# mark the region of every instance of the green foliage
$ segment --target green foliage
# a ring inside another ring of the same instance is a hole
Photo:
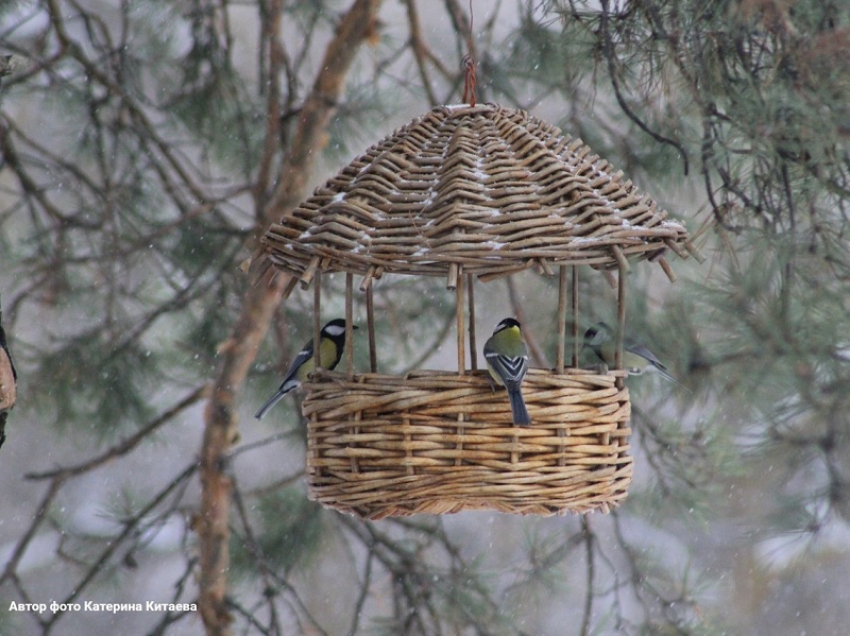
[[[345,101],[338,107],[338,115],[332,120],[327,132],[326,154],[330,160],[344,166],[355,156],[359,155],[376,141],[367,131],[378,130],[396,108],[400,106],[397,93],[387,90],[378,82],[376,77],[363,74],[364,76],[354,78],[347,86]],[[351,122],[357,122],[357,127],[352,127]]]
[[[327,566],[328,528],[365,571],[343,582],[362,593],[361,626],[382,633],[516,633],[548,602],[580,607],[585,598],[584,547],[596,558],[590,633],[687,634],[734,632],[740,602],[727,591],[728,524],[758,539],[795,533],[811,539],[850,522],[850,401],[848,209],[850,171],[846,149],[850,108],[849,7],[819,0],[714,2],[522,2],[510,23],[476,15],[479,101],[490,99],[530,109],[583,140],[695,230],[708,220],[714,225],[699,239],[710,260],[699,269],[672,263],[684,280],[670,291],[636,264],[629,281],[628,329],[664,360],[685,388],[648,377],[630,379],[636,482],[623,509],[578,533],[573,525],[537,526],[520,551],[515,533],[505,532],[499,550],[458,540],[457,527],[434,522],[364,523],[323,511],[298,488],[273,484],[259,493],[233,489],[241,508],[232,520],[233,564],[247,599],[238,629],[250,630],[280,611],[308,632],[315,599],[326,592],[304,589],[292,574]],[[40,19],[3,28],[25,70],[3,79],[0,239],[6,320],[22,375],[21,411],[99,445],[127,436],[165,411],[177,388],[202,386],[214,377],[249,280],[236,269],[264,228],[267,201],[327,41],[350,2],[283,2],[280,132],[267,141],[268,44],[258,27],[270,4],[211,1],[121,3],[102,16],[80,3],[58,3],[60,16],[42,20],[52,8],[41,2],[0,4],[0,16],[37,13]],[[388,13],[365,63],[347,78],[348,89],[321,144],[329,162],[343,162],[384,135],[387,117],[410,108],[409,94],[422,95],[408,26]],[[387,277],[375,281],[379,372],[394,373],[453,360],[454,297],[442,280]],[[312,293],[296,292],[279,310],[272,335],[253,368],[257,403],[277,387],[284,367],[312,334]],[[74,535],[67,513],[51,512],[49,524],[66,534],[56,566],[71,583],[124,586],[114,567],[121,550],[96,564],[115,536]],[[466,33],[431,33],[425,25],[421,55],[436,97],[457,95],[454,50],[463,48]],[[528,274],[521,303],[546,355],[554,361],[557,282]],[[596,320],[614,321],[615,293],[600,274],[581,268],[581,331]],[[148,501],[134,493],[107,510],[118,525],[135,519],[140,530],[119,547],[130,555],[166,513],[141,514]],[[675,534],[694,561],[673,563],[645,546],[651,533]],[[322,320],[344,315],[344,276],[323,277]],[[36,596],[42,590],[22,567],[0,580],[4,594]],[[265,193],[253,181],[268,146],[276,148]],[[355,368],[368,369],[367,333],[355,333]],[[286,400],[280,420],[299,422],[296,400]],[[35,537],[42,529],[36,503],[29,502]],[[361,295],[355,293],[355,320],[366,325]],[[42,435],[39,452],[69,436]],[[176,492],[171,512],[194,508]],[[236,476],[249,464],[220,457]],[[161,436],[164,444],[179,444],[177,426]],[[194,575],[191,564],[175,584],[179,591]],[[57,494],[50,511],[72,509]],[[719,544],[706,558],[704,534]],[[129,459],[113,448],[116,471]],[[478,293],[479,318],[491,299]],[[197,439],[184,454],[194,467]],[[756,550],[732,537],[738,553]],[[56,493],[77,474],[52,483]],[[0,625],[19,621],[0,612]],[[261,578],[270,588],[253,594]]]
[[[286,3],[285,10],[286,13],[299,21],[299,25],[303,28],[312,23],[319,21],[327,21],[334,15],[334,11],[340,10],[340,3],[337,1],[323,0],[294,0],[291,2]]]
[[[208,77],[187,77],[182,91],[172,99],[173,112],[180,120],[204,145],[218,162],[247,178],[255,168],[255,162],[261,155],[263,116],[260,105],[252,102],[250,93],[240,86],[238,76],[233,76],[228,68],[211,73]],[[207,69],[207,58],[202,58],[202,68]],[[189,69],[194,68],[198,63],[186,65]]]
[[[589,61],[583,56],[573,56],[574,52],[581,49],[583,44],[589,48],[592,44],[586,37],[583,43],[566,37],[551,20],[543,21],[529,6],[521,10],[520,22],[517,29],[511,33],[505,46],[492,51],[497,57],[488,57],[485,64],[486,84],[497,99],[503,96],[510,98],[522,91],[522,86],[529,78],[543,87],[566,92],[576,84],[579,74],[579,67]]]
[[[9,611],[9,609],[11,602],[5,602],[5,598],[1,604],[0,602],[0,629],[5,633],[14,633],[22,630],[21,624],[23,622],[16,612]]]
[[[27,4],[24,0],[5,0],[0,6],[0,17],[2,17],[14,13]]]
[[[519,613],[519,608],[526,603],[538,604],[545,601],[546,597],[557,597],[569,594],[571,586],[567,584],[564,567],[565,562],[579,564],[578,549],[583,546],[581,533],[564,533],[560,527],[557,532],[549,532],[534,526],[529,526],[524,529],[524,557],[517,573],[516,579],[508,589],[506,596],[510,599],[509,606],[513,606],[514,612]]]
[[[280,489],[258,497],[252,513],[256,520],[255,532],[258,541],[253,545],[249,537],[240,533],[234,534],[231,541],[232,563],[238,575],[244,578],[254,578],[258,560],[262,561],[263,566],[276,572],[287,573],[296,568],[306,568],[318,555],[325,533],[325,512],[320,505],[306,498],[303,487],[293,486],[284,489]]]
[[[103,356],[104,335],[97,331],[89,331],[64,339],[58,347],[43,354],[35,374],[40,380],[38,402],[55,404],[54,419],[59,430],[92,433],[104,443],[113,440],[130,426],[140,426],[153,412],[149,397],[155,386],[156,369],[148,351],[135,341],[114,344],[111,352]]]
[[[371,620],[376,634],[390,634],[407,633],[428,634],[447,628],[458,630],[486,627],[487,632],[496,635],[517,633],[517,622],[508,603],[497,602],[486,571],[478,561],[468,561],[456,554],[452,555],[454,547],[447,543],[439,528],[439,521],[435,524],[411,525],[403,537],[392,541],[373,526],[370,533],[378,542],[372,546],[374,558],[387,566],[392,573],[392,586],[396,600],[390,617],[382,613]]]

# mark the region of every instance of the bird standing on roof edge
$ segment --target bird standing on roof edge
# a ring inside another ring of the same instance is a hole
[[[484,345],[484,354],[491,377],[498,385],[506,387],[512,411],[513,423],[520,426],[527,426],[531,421],[521,391],[521,384],[528,368],[528,357],[527,348],[522,336],[520,323],[516,319],[508,317],[502,320],[497,326],[492,335]]]
[[[262,419],[267,412],[280,400],[287,394],[306,380],[308,375],[314,371],[316,367],[314,356],[314,346],[312,338],[296,356],[289,368],[283,381],[275,394],[254,414],[257,419]],[[341,359],[344,348],[346,323],[344,319],[334,319],[327,323],[320,332],[319,356],[320,367],[333,371]],[[359,329],[355,324],[352,329]]]

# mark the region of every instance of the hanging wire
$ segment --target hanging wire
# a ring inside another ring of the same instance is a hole
[[[475,63],[470,53],[464,56],[462,62],[462,66],[465,72],[463,101],[471,106],[476,106],[475,86],[476,84],[475,69]]]

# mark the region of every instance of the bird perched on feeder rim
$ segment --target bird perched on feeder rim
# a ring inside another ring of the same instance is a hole
[[[623,368],[631,375],[641,375],[647,371],[656,372],[672,383],[679,384],[669,373],[666,366],[660,361],[654,353],[645,346],[626,337],[623,344]],[[600,322],[584,331],[584,346],[589,347],[603,363],[609,366],[613,367],[615,363],[615,356],[616,342],[614,336],[614,332],[606,322]]]
[[[497,384],[506,388],[510,402],[514,425],[525,426],[531,422],[521,391],[521,384],[528,368],[528,357],[527,348],[523,339],[520,323],[516,319],[508,317],[502,320],[495,329],[493,334],[486,342],[483,349],[490,375]]]
[[[316,367],[314,356],[314,344],[312,338],[296,356],[278,390],[255,414],[256,419],[260,419],[283,397],[306,380],[308,375],[314,371]],[[345,335],[346,323],[344,319],[334,319],[327,323],[320,332],[319,356],[320,367],[333,371],[341,359],[345,343]],[[359,329],[355,324],[352,329]]]

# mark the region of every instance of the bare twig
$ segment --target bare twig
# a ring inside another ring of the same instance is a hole
[[[282,68],[286,66],[286,56],[280,33],[283,6],[281,0],[268,0],[262,5],[264,14],[262,24],[262,40],[268,48],[268,72],[264,75],[267,79],[266,110],[266,127],[261,156],[258,166],[254,187],[254,199],[255,209],[258,213],[266,208],[273,165],[278,149],[281,122],[280,95],[280,77]]]
[[[16,571],[19,563],[24,553],[35,535],[36,531],[45,520],[51,504],[55,498],[64,482],[62,478],[54,478],[51,482],[44,496],[36,509],[31,522],[29,526],[13,550],[11,556],[8,560],[2,575],[0,577],[0,586],[8,579],[17,579]]]
[[[239,489],[234,478],[233,499],[245,533],[245,544],[257,564],[267,593],[264,595],[269,611],[270,628],[266,631],[271,634],[281,634],[281,629],[272,591],[274,587],[272,582],[273,576],[264,556],[262,548],[251,525],[249,516]]]
[[[367,551],[365,569],[361,586],[360,594],[354,608],[352,615],[352,622],[348,632],[348,636],[356,636],[362,612],[366,601],[368,597],[371,583],[373,562],[374,558],[369,548]]]
[[[164,501],[172,492],[187,481],[199,467],[195,462],[189,465],[132,517],[125,522],[123,530],[108,542],[107,546],[88,570],[81,580],[77,582],[72,590],[61,603],[65,605],[72,604],[94,580],[129,536],[134,533],[145,517]],[[66,613],[60,610],[53,614],[47,623],[49,627],[54,624]],[[61,480],[57,478],[54,482]]]
[[[89,471],[111,461],[132,451],[137,445],[180,413],[206,396],[206,386],[200,386],[171,408],[135,434],[98,456],[76,465],[58,468],[50,471],[27,473],[25,477],[32,480],[54,479],[59,478],[63,479],[81,474]]]
[[[593,605],[595,593],[594,586],[595,571],[594,552],[595,536],[591,528],[589,516],[586,514],[581,516],[582,534],[585,545],[585,555],[587,576],[587,580],[585,594],[585,602],[582,623],[579,633],[582,636],[589,636]]]
[[[677,141],[660,134],[650,129],[647,124],[636,115],[626,102],[621,90],[615,64],[615,57],[614,46],[610,32],[609,23],[610,12],[609,7],[609,0],[601,0],[600,27],[602,38],[603,50],[607,63],[609,75],[617,102],[623,111],[638,127],[657,141],[674,147],[681,155],[683,163],[683,171],[686,176],[689,172],[689,160],[688,155],[683,145]]]

